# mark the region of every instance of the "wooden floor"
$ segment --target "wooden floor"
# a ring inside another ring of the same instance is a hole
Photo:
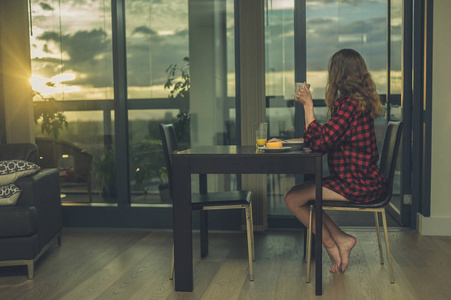
[[[62,233],[62,247],[53,246],[37,263],[34,280],[27,280],[25,267],[0,267],[0,300],[31,299],[84,299],[228,299],[302,299],[321,298],[314,295],[314,281],[309,284],[305,283],[306,266],[303,262],[303,237],[300,231],[272,231],[256,234],[255,282],[250,282],[248,278],[246,239],[244,233],[210,233],[210,255],[202,260],[199,256],[199,235],[194,233],[194,291],[190,293],[175,292],[173,281],[168,280],[172,240],[172,233],[168,231],[95,229],[65,229]],[[395,275],[396,284],[390,285],[387,265],[380,265],[375,233],[366,229],[349,229],[357,238],[358,242],[351,255],[350,268],[343,274],[331,274],[327,272],[329,261],[328,256],[324,257],[323,299],[451,299],[451,237],[423,237],[413,231],[393,230],[389,232]]]

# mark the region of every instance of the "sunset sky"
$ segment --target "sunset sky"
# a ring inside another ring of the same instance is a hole
[[[113,99],[111,9],[109,0],[60,0],[46,0],[38,1],[32,0],[33,35],[31,41],[33,76],[33,88],[58,99]],[[312,85],[315,97],[323,97],[328,59],[333,53],[342,48],[354,48],[363,55],[378,86],[379,92],[385,93],[386,69],[386,0],[339,0],[307,1],[307,79]],[[168,77],[165,72],[171,63],[181,64],[183,57],[189,56],[188,2],[184,0],[126,0],[127,63],[128,73],[129,98],[166,98],[168,93],[162,87]],[[284,95],[288,99],[294,90],[294,56],[293,1],[269,0],[265,23],[266,33],[267,95]],[[227,43],[234,43],[233,1],[227,0]],[[233,48],[228,47],[229,83],[229,97],[234,95],[234,60]],[[397,13],[394,9],[392,22],[395,26],[392,30],[393,40],[398,34],[400,44],[400,21],[396,19]],[[394,70],[399,67],[399,61],[393,56]],[[56,82],[56,87],[44,86],[47,81]]]

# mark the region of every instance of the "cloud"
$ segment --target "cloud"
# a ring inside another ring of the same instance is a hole
[[[46,43],[43,47],[43,51],[46,53],[52,54],[53,53],[52,49],[51,51]]]
[[[60,48],[60,39],[62,42],[63,60],[47,57],[33,59],[34,71],[38,71],[40,75],[49,78],[60,72],[61,64],[65,71],[70,71],[76,73],[76,78],[66,84],[95,86],[99,87],[111,87],[112,71],[112,61],[111,38],[102,29],[87,31],[78,31],[72,35],[65,35],[61,38],[57,32],[45,32],[36,38],[47,43],[42,44],[42,50],[50,55],[52,51],[57,53]],[[156,35],[146,36],[133,36],[128,38],[127,52],[128,86],[146,87],[152,84],[164,84],[167,79],[166,69],[173,63],[182,64],[182,59],[189,55],[188,48],[188,30],[182,30],[170,35],[160,36]],[[146,32],[143,26],[138,32]],[[48,46],[54,42],[54,47]]]
[[[155,31],[146,26],[138,26],[133,30],[132,34],[140,33],[146,35],[152,36],[158,34]]]
[[[38,35],[37,39],[45,41],[50,41],[52,40],[59,43],[60,37],[59,33],[52,31],[48,31],[46,32],[45,32],[39,36]]]
[[[134,86],[145,87],[151,84],[162,84],[166,82],[168,76],[165,72],[169,65],[175,63],[181,65],[184,57],[188,56],[188,39],[187,32],[183,31],[170,35],[152,37],[149,39],[137,39],[127,47],[127,54],[128,82],[129,86]]]
[[[96,29],[89,31],[79,31],[72,35],[67,35],[63,37],[63,50],[67,52],[71,58],[72,63],[76,64],[82,62],[88,61],[92,62],[95,60],[95,56],[111,50],[111,40],[107,36],[106,32],[101,29]]]
[[[59,33],[52,31],[45,32],[36,38],[45,41],[52,41],[56,43],[62,43],[63,52],[66,52],[70,57],[70,64],[77,64],[85,62],[95,63],[96,56],[111,50],[111,41],[107,36],[106,32],[101,29],[94,29],[90,31],[78,31],[72,35],[64,35],[60,37]],[[48,52],[48,48],[44,44],[44,51]]]
[[[330,20],[312,19],[307,23],[307,62],[309,71],[317,71],[326,70],[329,58],[338,50],[344,48],[352,48],[360,52],[367,62],[369,68],[375,70],[383,70],[386,66],[386,60],[385,56],[386,52],[386,19],[377,17],[363,20],[357,20],[353,22],[343,24],[337,20],[333,21]],[[316,26],[309,26],[310,21]]]
[[[307,27],[312,26],[324,26],[322,25],[333,23],[337,21],[337,19],[336,18],[326,17],[315,17],[317,18],[313,18],[309,19],[306,21]]]
[[[39,4],[41,8],[45,11],[53,11],[54,9],[53,7],[46,3],[42,2],[39,3]]]
[[[34,66],[39,69],[39,75],[49,78],[60,72],[62,67],[64,71],[70,71],[77,74],[76,78],[70,84],[90,85],[96,87],[111,86],[112,70],[112,61],[111,40],[102,29],[96,29],[89,31],[78,31],[72,35],[68,34],[61,37],[57,32],[45,32],[36,38],[39,40],[48,42],[43,44],[42,49],[45,53],[51,54],[62,45],[63,55],[63,60],[49,57],[37,58],[33,59]],[[58,46],[52,48],[49,46],[53,42]]]
[[[333,4],[337,3],[337,0],[315,0],[317,1],[313,1],[309,4],[320,4],[318,5],[327,4]],[[356,6],[360,5],[362,2],[362,0],[341,0],[340,3],[341,4],[347,4],[351,5]],[[381,1],[374,0],[372,1],[367,1],[365,2],[371,3],[371,2],[375,3],[379,3]]]
[[[127,77],[129,87],[147,87],[152,84],[163,84],[167,78],[165,71],[172,63],[182,64],[182,58],[189,55],[188,44],[189,32],[184,19],[176,18],[182,24],[177,27],[173,27],[167,17],[174,12],[178,17],[179,11],[152,12],[153,23],[142,22],[148,16],[142,6],[144,2],[136,1],[129,2],[142,5],[135,8],[136,15],[129,12],[134,17],[126,23],[130,30],[127,36]],[[386,25],[385,18],[357,16],[353,18],[354,22],[348,18],[340,20],[334,17],[322,17],[307,19],[307,66],[309,71],[326,71],[329,59],[337,50],[347,47],[356,49],[363,55],[372,70],[385,69],[385,55],[386,51],[385,36]],[[62,42],[64,71],[70,70],[76,74],[76,79],[66,84],[93,86],[98,87],[110,87],[112,83],[112,62],[111,35],[100,28],[91,30],[82,30],[61,36],[57,32],[49,31],[43,33],[36,39],[49,43],[39,44],[43,51],[48,54],[48,58],[33,59],[40,67],[39,71],[50,78],[61,71],[61,61],[52,57],[59,56],[60,42]],[[271,56],[267,58],[269,67],[277,71],[284,69],[289,71],[294,69],[294,45],[293,20],[285,18],[283,26],[279,15],[270,19],[270,34],[267,46]],[[342,0],[341,2],[354,5],[361,1]],[[171,34],[157,35],[163,30],[175,30]],[[317,0],[322,3],[336,3],[336,0]],[[228,34],[234,36],[234,27],[228,27]],[[358,41],[359,35],[367,42]],[[347,37],[340,41],[338,36]],[[87,3],[80,0],[76,3]],[[230,48],[226,51],[235,51]],[[284,17],[289,15],[286,11]],[[281,48],[284,43],[285,49]],[[283,56],[285,60],[282,65]]]

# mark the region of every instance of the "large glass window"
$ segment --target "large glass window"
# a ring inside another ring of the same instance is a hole
[[[337,51],[344,48],[352,48],[359,52],[363,57],[372,76],[382,100],[384,102],[387,86],[387,70],[386,66],[387,56],[387,0],[364,1],[366,0],[355,1],[342,0],[332,1],[318,5],[318,1],[311,1],[307,0],[306,6],[307,72],[307,81],[311,84],[311,88],[314,99],[324,99],[328,64],[330,57]],[[381,150],[386,124],[385,118],[381,117],[374,122],[379,151]],[[321,122],[328,121],[327,109],[322,109],[318,107],[316,117]]]
[[[286,0],[284,1],[268,1],[265,13],[265,37],[266,93],[267,103],[266,116],[268,124],[268,137],[294,138],[295,119],[294,98],[295,89],[294,36],[294,0]],[[267,177],[267,188],[268,192],[267,196],[270,215],[281,215],[289,213],[282,199],[284,194],[289,188],[295,184],[295,179],[294,175],[284,174],[269,174]]]
[[[364,0],[343,0],[329,1],[305,0],[306,24],[306,62],[306,81],[311,84],[311,89],[314,100],[320,100],[315,102],[315,116],[321,124],[328,121],[327,109],[322,101],[324,99],[328,64],[330,57],[337,51],[343,48],[352,48],[358,51],[364,58],[377,86],[377,90],[384,101],[387,87],[386,53],[387,1],[383,0],[368,1]],[[294,113],[293,102],[295,90],[294,37],[294,0],[269,2],[267,6],[265,23],[266,29],[266,88],[269,106],[267,110],[267,119],[270,124],[270,136],[293,137],[294,127]],[[281,200],[287,189],[295,183],[295,175],[268,175],[268,187],[269,215],[291,214]],[[379,148],[381,150],[385,125],[384,117],[375,120],[375,125]],[[324,163],[324,172],[327,176],[327,163]]]
[[[158,124],[162,122],[175,124],[181,148],[204,144],[235,144],[235,50],[234,1],[189,1],[179,0],[173,1],[125,0],[126,58],[127,72],[127,92],[129,129],[128,136],[129,150],[130,178],[118,178],[130,181],[132,203],[158,203],[167,202],[167,174],[162,158],[161,143]],[[116,202],[115,178],[125,174],[116,174],[116,160],[121,158],[115,155],[112,42],[112,18],[111,1],[105,0],[78,1],[72,0],[56,0],[38,1],[32,0],[32,35],[31,39],[32,77],[37,125],[35,130],[44,166],[59,168],[65,202]],[[220,176],[208,183],[219,189],[227,189],[237,184],[232,180]],[[117,20],[119,26],[124,20]]]
[[[171,65],[177,65],[177,68],[183,68],[187,66],[183,59],[189,57],[188,30],[188,1],[183,0],[165,1],[139,0],[126,0],[126,19],[127,63],[128,99],[135,99],[168,98],[168,90],[163,87],[168,79],[168,73],[166,72]]]
[[[60,172],[63,202],[113,202],[115,179],[114,175],[115,163],[113,145],[113,79],[111,37],[111,1],[103,0],[80,1],[68,0],[37,1],[31,0],[32,32],[31,41],[32,75],[31,81],[34,94],[36,129],[36,142],[39,148],[42,166],[58,168]]]
[[[181,117],[186,115],[188,106],[190,85],[189,80],[188,5],[187,1],[154,1],[146,0],[140,1],[126,0],[126,33],[128,97],[130,105],[134,102],[141,101],[139,108],[129,110],[129,151],[131,198],[132,203],[161,203],[170,202],[168,190],[167,174],[162,150],[159,123],[176,123]],[[185,140],[178,141],[183,145]],[[190,126],[186,121],[183,125]]]
[[[327,76],[327,69],[329,58],[337,51],[344,48],[352,48],[359,52],[364,58],[376,84],[379,94],[386,94],[386,37],[387,15],[387,0],[368,1],[364,0],[350,1],[346,0],[330,1],[320,1],[306,0],[307,63],[307,79],[311,86],[314,99],[324,99]]]
[[[390,39],[390,88],[389,92],[390,102],[390,120],[397,121],[402,120],[402,108],[401,97],[403,88],[402,67],[402,58],[403,48],[402,44],[403,14],[403,0],[391,0]],[[401,182],[402,142],[398,155],[393,187],[393,193],[391,203],[400,213],[402,207],[401,198]]]
[[[32,27],[31,46],[32,68],[32,84],[34,90],[59,100],[112,99],[113,95],[113,83],[111,37],[111,1],[103,0],[80,1],[68,0],[38,1],[32,0]]]
[[[234,1],[138,1],[126,0],[127,75],[128,89],[129,116],[130,182],[132,203],[163,204],[168,203],[168,191],[167,172],[164,162],[159,127],[159,123],[173,123],[176,129],[180,148],[187,148],[191,145],[220,144],[234,143],[235,118],[234,29]],[[226,176],[220,176],[209,182],[211,189],[228,189],[231,182]]]
[[[156,204],[167,202],[167,181],[158,126],[160,122],[175,123],[181,148],[199,145],[236,144],[235,73],[235,9],[233,0],[195,1],[176,0],[172,1],[125,0],[126,53],[127,77],[128,139],[129,153],[130,178],[131,202]],[[41,156],[60,170],[65,202],[115,202],[115,161],[119,158],[115,156],[111,1],[105,0],[78,1],[72,0],[32,1],[32,29],[31,46],[34,99],[37,116],[36,134],[41,144]],[[386,55],[387,0],[344,0],[328,1],[307,0],[296,2],[305,5],[306,39],[306,77],[317,104],[316,115],[320,122],[327,122],[327,109],[319,103],[324,99],[328,60],[334,52],[342,48],[353,48],[362,53],[384,100],[387,86]],[[267,1],[264,21],[265,31],[267,118],[270,137],[294,138],[295,49],[295,1],[291,0]],[[391,114],[398,112],[396,97],[401,86],[400,52],[401,42],[398,10],[400,1],[392,1],[392,48],[390,81],[392,101]],[[269,214],[282,214],[289,213],[281,199],[288,188],[295,184],[295,175],[268,175]],[[213,176],[214,180],[209,180],[209,189],[228,189],[237,186],[233,176]],[[380,145],[385,127],[385,119],[376,120],[377,137]]]

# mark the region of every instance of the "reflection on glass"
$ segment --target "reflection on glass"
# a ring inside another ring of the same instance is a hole
[[[113,138],[113,132],[107,133],[105,128],[112,125],[104,121],[104,113],[100,111],[64,111],[63,113],[67,120],[67,127],[59,131],[57,136],[52,135],[41,131],[41,121],[35,126],[36,143],[39,150],[41,168],[58,168],[60,175],[60,182],[63,202],[77,203],[100,202],[115,202],[114,188],[115,184],[115,164],[114,151],[111,142]]]

